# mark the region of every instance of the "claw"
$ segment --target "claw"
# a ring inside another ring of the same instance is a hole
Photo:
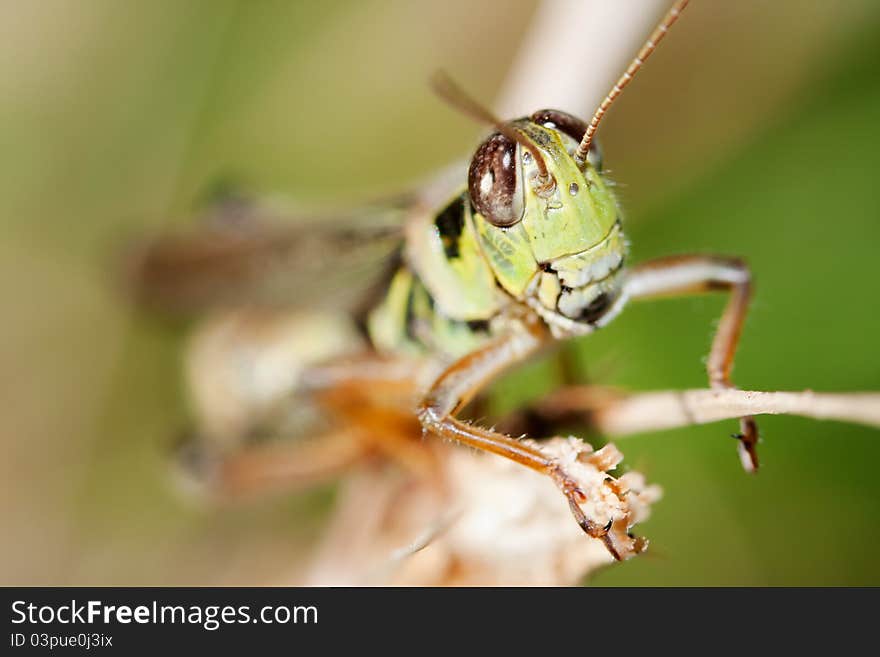
[[[749,473],[757,472],[759,466],[759,462],[757,453],[758,433],[757,426],[754,420],[750,417],[741,419],[741,432],[736,434],[732,434],[732,437],[738,440],[738,451],[742,465],[745,471]]]
[[[609,532],[613,524],[613,518],[603,527],[600,527],[586,516],[583,511],[573,498],[569,497],[569,504],[571,511],[579,525],[586,534],[593,538],[597,538],[601,540],[613,558],[617,561],[621,561],[622,558],[610,537]]]

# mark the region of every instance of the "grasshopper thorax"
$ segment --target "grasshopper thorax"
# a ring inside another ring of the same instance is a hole
[[[539,313],[557,336],[587,333],[611,319],[621,305],[621,272],[626,248],[620,224],[616,200],[601,174],[601,160],[597,146],[592,145],[584,162],[575,160],[576,149],[587,128],[585,123],[563,112],[544,110],[506,124],[482,143],[473,157],[469,171],[468,189],[479,242],[499,284],[511,295]]]

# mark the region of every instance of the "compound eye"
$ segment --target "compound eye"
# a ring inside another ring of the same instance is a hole
[[[587,130],[587,124],[580,119],[562,111],[546,109],[533,113],[530,118],[532,122],[542,126],[556,130],[568,136],[576,142],[580,142]]]
[[[477,150],[470,164],[468,182],[470,199],[475,209],[490,223],[499,227],[510,227],[523,219],[524,205],[522,177],[517,158],[517,144],[502,134],[496,133],[488,138]]]
[[[587,123],[572,115],[558,110],[545,109],[535,112],[529,117],[532,122],[547,128],[553,129],[569,137],[577,143],[581,141],[587,129]],[[602,162],[601,151],[595,139],[591,144],[587,157],[590,164],[597,170],[601,170]]]

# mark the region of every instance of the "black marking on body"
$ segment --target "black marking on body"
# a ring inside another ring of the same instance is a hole
[[[464,227],[464,196],[455,199],[438,214],[434,222],[442,241],[445,256],[450,259],[460,257],[460,242]]]
[[[408,340],[429,349],[434,346],[431,340],[432,323],[435,317],[439,317],[455,326],[466,327],[471,333],[491,334],[491,318],[474,320],[458,320],[445,317],[436,306],[436,301],[417,273],[405,263],[403,266],[412,274],[412,283],[408,292],[403,320],[404,334]],[[427,304],[428,315],[424,314],[424,307],[420,304]],[[419,315],[418,307],[423,309]]]
[[[602,292],[589,304],[581,311],[578,320],[592,324],[602,317],[611,305],[613,300],[610,294]]]
[[[471,320],[465,322],[469,330],[473,332],[489,333],[490,324],[489,320]]]

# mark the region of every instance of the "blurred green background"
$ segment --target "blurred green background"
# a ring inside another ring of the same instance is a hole
[[[333,489],[228,508],[198,508],[175,494],[167,472],[167,445],[187,417],[179,371],[181,332],[131,311],[111,277],[113,254],[132,235],[184,219],[206,187],[222,177],[316,203],[352,202],[401,189],[473,149],[481,130],[444,106],[427,89],[429,72],[444,67],[487,102],[494,97],[532,16],[535,2],[314,2],[158,1],[143,3],[3,0],[0,7],[0,284],[6,302],[0,350],[3,361],[1,584],[253,584],[290,581],[319,532]],[[624,203],[635,260],[688,250],[744,255],[755,271],[758,294],[738,353],[735,381],[749,389],[880,390],[880,257],[880,74],[880,5],[870,0],[831,3],[698,0],[602,127],[606,162]],[[593,583],[609,585],[878,585],[880,567],[872,551],[880,535],[880,433],[868,428],[785,417],[761,419],[763,471],[753,478],[742,473],[730,438],[735,422],[621,439],[628,463],[664,486],[665,496],[640,532],[652,539],[652,555],[601,572]],[[645,389],[704,386],[703,358],[723,299],[703,297],[634,305],[608,328],[574,347],[584,373],[605,383]],[[539,392],[521,371],[498,388],[512,400]],[[594,63],[567,76],[616,75]]]

